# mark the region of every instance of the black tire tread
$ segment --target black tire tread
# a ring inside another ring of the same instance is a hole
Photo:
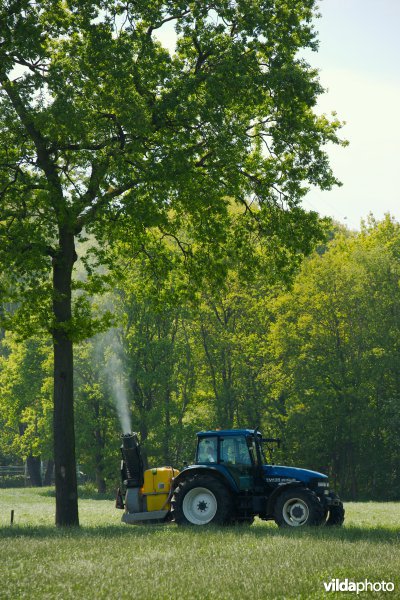
[[[228,524],[231,519],[233,511],[233,501],[231,493],[226,486],[213,475],[195,475],[184,479],[179,484],[174,492],[171,503],[172,515],[175,522],[179,525],[194,525],[187,520],[183,512],[182,506],[184,497],[190,490],[196,487],[201,487],[209,489],[215,496],[217,500],[217,513],[209,524],[220,525]]]
[[[328,518],[326,522],[326,526],[331,526],[329,527],[335,526],[339,527],[343,525],[345,514],[345,510],[341,501],[340,500],[340,504],[330,507],[329,512]]]
[[[279,527],[290,527],[284,519],[282,512],[283,507],[286,501],[292,497],[300,497],[308,503],[310,513],[308,521],[300,527],[319,526],[325,521],[325,512],[317,495],[311,490],[307,488],[300,487],[298,488],[290,489],[282,492],[276,500],[274,510],[274,519]]]

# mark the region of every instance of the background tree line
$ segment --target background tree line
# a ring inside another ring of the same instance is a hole
[[[77,456],[82,470],[96,481],[99,492],[115,485],[118,475],[118,436],[121,431],[118,403],[127,402],[133,429],[140,432],[148,463],[182,465],[183,460],[192,460],[196,430],[217,427],[261,427],[265,433],[282,436],[283,446],[273,459],[328,472],[335,486],[345,498],[400,499],[399,455],[400,451],[400,294],[400,225],[389,217],[380,222],[370,219],[358,233],[334,226],[331,238],[299,266],[296,254],[287,263],[287,272],[278,269],[280,252],[261,247],[246,262],[236,252],[233,238],[226,241],[224,258],[227,276],[223,283],[202,278],[201,286],[182,260],[182,252],[172,240],[158,247],[157,253],[135,255],[123,243],[114,246],[109,291],[105,296],[92,299],[99,316],[111,311],[113,328],[77,345],[75,372]],[[34,483],[41,483],[37,468],[39,459],[52,461],[51,392],[52,355],[49,343],[37,336],[26,341],[9,332],[2,335],[0,367],[0,462],[27,459]]]

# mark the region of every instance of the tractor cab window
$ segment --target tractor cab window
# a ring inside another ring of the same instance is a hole
[[[228,465],[242,465],[249,466],[252,464],[245,436],[229,436],[220,440],[220,452],[221,462]]]
[[[217,463],[217,437],[212,437],[208,438],[204,437],[199,439],[197,453],[197,463]]]
[[[225,466],[235,481],[240,490],[248,490],[252,489],[254,484],[253,471],[253,464],[246,438],[244,435],[239,435],[235,436],[220,437],[220,463]]]

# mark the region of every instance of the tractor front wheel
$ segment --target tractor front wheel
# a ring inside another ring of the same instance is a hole
[[[326,521],[326,526],[342,526],[344,519],[345,512],[342,501],[338,501],[340,503],[330,507],[328,517]],[[331,494],[332,498],[339,500],[338,496]]]
[[[218,480],[214,476],[200,475],[196,475],[183,480],[176,488],[172,499],[172,503],[173,518],[178,525],[205,525],[210,523],[215,524],[225,524],[229,522],[233,511],[233,503],[231,494],[224,484]]]
[[[277,498],[274,511],[274,519],[278,526],[283,527],[297,527],[317,525],[321,525],[324,520],[324,510],[318,498],[314,492],[305,488],[298,488],[285,491]]]

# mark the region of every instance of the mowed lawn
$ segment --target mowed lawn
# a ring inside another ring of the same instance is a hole
[[[363,593],[359,598],[374,597],[400,598],[400,503],[347,503],[345,527],[339,529],[317,528],[306,530],[280,530],[275,525],[257,521],[252,527],[201,528],[178,528],[175,524],[129,526],[120,523],[121,511],[115,510],[113,500],[90,498],[80,499],[81,528],[64,531],[54,528],[54,499],[47,490],[17,489],[0,489],[0,598],[59,599],[186,599],[226,599],[321,598],[356,597],[351,593],[326,593],[323,584],[333,578],[344,579],[395,582],[395,591],[391,593]],[[10,510],[15,509],[15,524],[10,526]]]

